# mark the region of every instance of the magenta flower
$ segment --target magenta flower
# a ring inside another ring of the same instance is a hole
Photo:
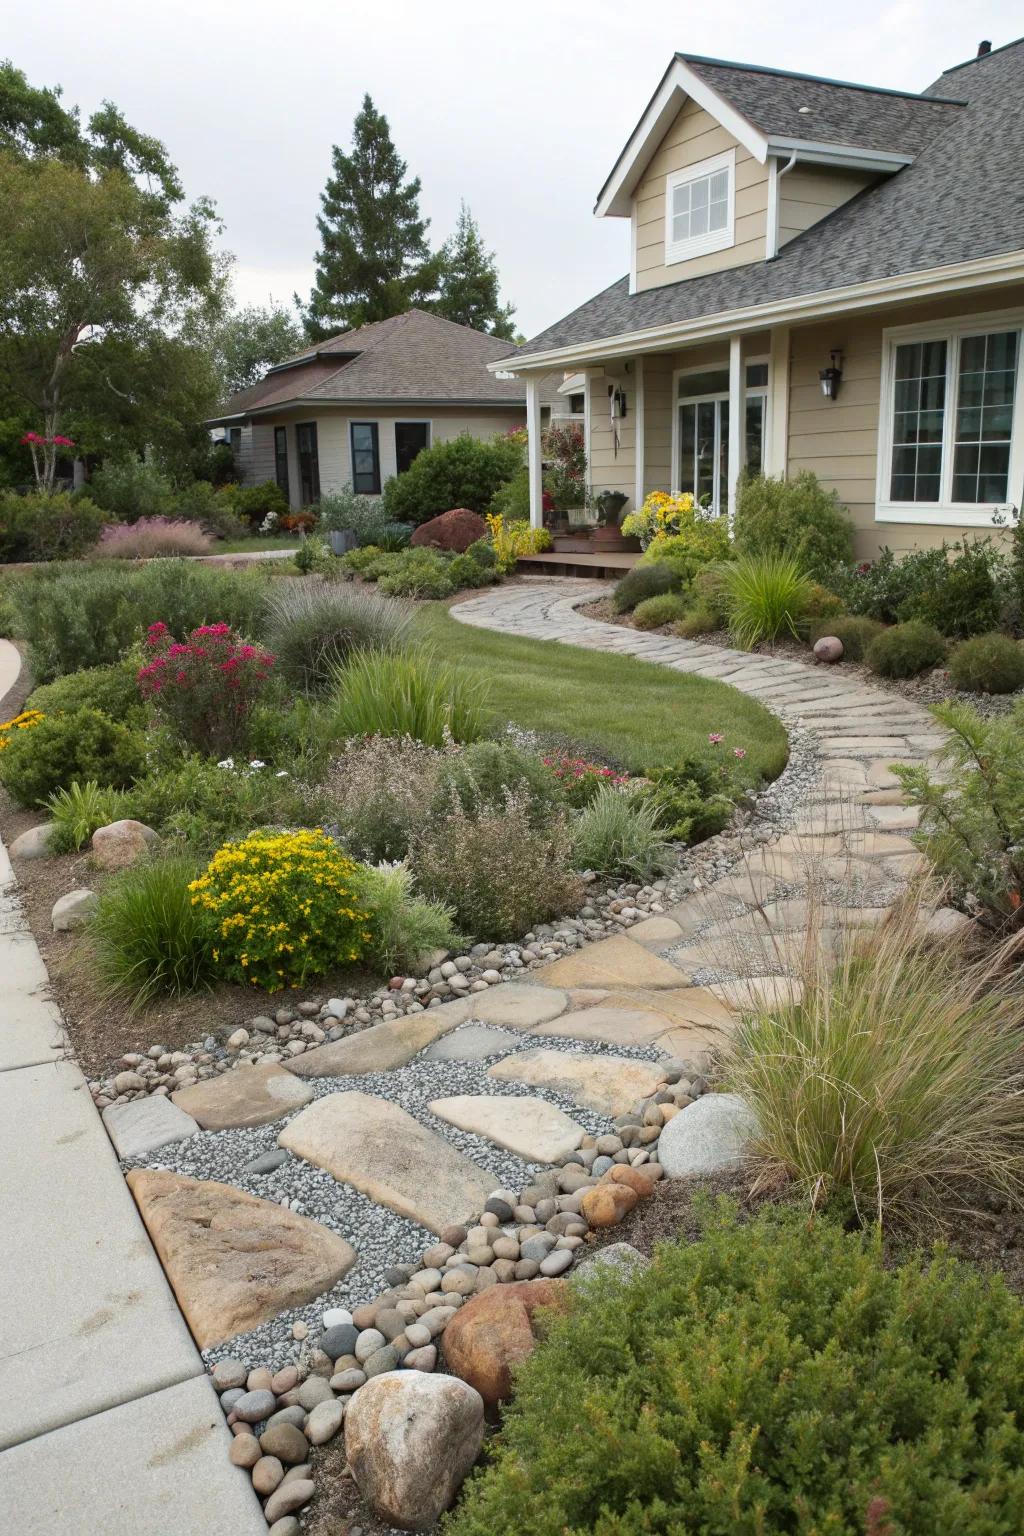
[[[746,756],[746,750],[740,747],[733,748],[733,756],[739,759],[744,759]]]
[[[708,742],[713,745],[720,745],[724,740],[724,734],[713,732],[708,735]]]

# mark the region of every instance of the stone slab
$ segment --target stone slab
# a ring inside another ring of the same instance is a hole
[[[202,1375],[70,1424],[0,1454],[3,1528],[22,1536],[200,1536],[266,1536],[267,1526],[247,1473],[229,1464],[228,1453],[232,1438],[210,1380]]]
[[[672,917],[661,915],[654,915],[635,924],[629,929],[629,936],[632,941],[647,946],[657,947],[670,944],[680,939],[683,931],[680,926]]]
[[[124,1161],[140,1158],[164,1146],[185,1140],[197,1133],[200,1127],[194,1118],[163,1095],[150,1095],[141,1099],[110,1104],[102,1113],[102,1119],[119,1158]]]
[[[652,1095],[663,1081],[661,1068],[652,1063],[611,1055],[587,1055],[537,1047],[505,1058],[488,1069],[488,1075],[496,1080],[515,1081],[559,1091],[581,1104],[612,1117],[630,1111],[637,1100]]]
[[[67,1054],[68,1047],[59,1011],[48,995],[49,977],[32,933],[24,930],[6,932],[1,936],[3,992],[0,1002],[0,1072],[59,1060]]]
[[[655,1046],[670,1028],[681,1023],[706,1033],[710,1043],[717,1029],[731,1024],[731,1015],[714,995],[702,988],[683,989],[687,999],[686,1013],[677,1001],[672,1015],[659,1010],[632,1009],[608,1004],[567,1014],[561,1019],[532,1031],[537,1035],[600,1041],[615,1046]]]
[[[361,1075],[403,1066],[428,1045],[473,1015],[469,999],[459,999],[428,1010],[383,1022],[302,1054],[291,1061],[289,1071],[301,1077]]]
[[[779,1009],[793,1006],[800,1002],[803,994],[802,982],[796,977],[769,975],[713,984],[711,990],[726,1006],[738,1012],[755,1013],[762,1010]]]
[[[437,1040],[424,1051],[424,1061],[480,1061],[518,1047],[520,1038],[510,1031],[473,1023],[456,1029]]]
[[[204,1130],[216,1131],[234,1128],[255,1127],[271,1123],[309,1102],[313,1095],[312,1090],[288,1069],[273,1063],[255,1066],[238,1064],[221,1075],[181,1089],[171,1095],[173,1103],[195,1119]]]
[[[638,986],[650,989],[679,987],[687,979],[670,962],[652,954],[626,935],[616,935],[586,946],[573,954],[565,956],[534,972],[540,982],[559,987],[607,987]]]
[[[472,1000],[470,1016],[479,1021],[515,1029],[527,1029],[556,1017],[566,1009],[569,1001],[565,991],[554,987],[511,982],[496,986],[486,992],[475,994]]]
[[[430,1111],[460,1129],[482,1136],[531,1162],[553,1163],[578,1147],[585,1133],[584,1128],[547,1101],[538,1098],[513,1096],[461,1095],[435,1100],[428,1105]]]
[[[199,1348],[210,1348],[241,1332],[249,1331],[287,1308],[305,1304],[333,1287],[355,1263],[356,1253],[346,1241],[322,1225],[277,1204],[216,1181],[198,1180],[164,1170],[134,1169],[126,1179]]]
[[[277,1137],[280,1145],[331,1173],[337,1181],[349,1184],[370,1198],[438,1234],[449,1224],[461,1223],[479,1213],[495,1187],[495,1179],[434,1132],[419,1123],[397,1104],[357,1091],[330,1094],[304,1109]]]
[[[3,1236],[0,1255],[0,1449],[202,1373],[202,1364],[136,1211],[109,1140],[77,1065],[59,1062],[0,1073],[0,1202]]]

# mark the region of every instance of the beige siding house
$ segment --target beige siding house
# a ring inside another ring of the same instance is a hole
[[[378,494],[387,480],[404,471],[422,448],[466,433],[483,439],[525,425],[525,386],[501,365],[515,353],[514,345],[415,308],[404,314],[333,337],[272,368],[259,383],[229,399],[209,425],[226,429],[245,484],[276,480],[295,510],[316,501],[323,494],[350,485],[357,493]],[[545,376],[541,392],[547,407],[549,377]],[[553,374],[553,390],[563,375]]]
[[[922,93],[895,91],[677,54],[598,195],[595,213],[630,223],[630,274],[525,344],[508,365],[526,385],[529,426],[540,426],[544,378],[559,368],[585,396],[589,468],[593,490],[619,489],[636,505],[653,489],[694,492],[728,516],[744,469],[789,476],[807,468],[833,487],[852,515],[858,554],[868,559],[886,545],[900,552],[1002,525],[1008,510],[1024,503],[1024,124],[1018,105],[1024,88],[1024,41],[956,65]],[[542,518],[540,432],[530,430],[532,516]]]

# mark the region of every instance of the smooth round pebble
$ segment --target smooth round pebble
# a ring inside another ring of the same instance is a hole
[[[311,1376],[298,1387],[298,1404],[308,1412],[312,1411],[319,1403],[332,1400],[333,1396],[328,1380],[321,1376]]]
[[[284,1479],[284,1467],[279,1459],[272,1455],[263,1455],[252,1467],[252,1479],[254,1488],[261,1496],[266,1497],[273,1493]]]
[[[344,1416],[345,1406],[341,1401],[321,1402],[310,1414],[305,1428],[306,1437],[313,1446],[323,1445],[333,1438],[341,1427]]]
[[[335,1327],[351,1325],[353,1321],[352,1313],[344,1308],[332,1308],[324,1312],[321,1319],[323,1328],[325,1331]]]
[[[570,1267],[573,1261],[573,1255],[571,1251],[560,1250],[556,1249],[547,1255],[540,1263],[540,1274],[547,1277],[554,1277],[561,1274]]]
[[[361,1369],[348,1368],[332,1378],[329,1385],[335,1392],[347,1394],[355,1391],[365,1383],[367,1379],[365,1372]]]
[[[356,1339],[352,1352],[360,1363],[364,1363],[371,1355],[384,1346],[387,1342],[383,1333],[375,1328],[368,1328],[360,1332]]]
[[[271,1525],[282,1516],[286,1515],[303,1506],[313,1495],[316,1489],[313,1481],[300,1479],[280,1486],[271,1496],[264,1508],[264,1516]]]
[[[307,1459],[309,1446],[305,1436],[294,1424],[280,1423],[266,1429],[260,1439],[260,1447],[266,1455],[276,1457],[283,1463],[290,1465],[303,1462]]]
[[[429,1345],[432,1337],[430,1330],[420,1323],[410,1323],[405,1330],[405,1336],[410,1346],[415,1349]]]
[[[251,1424],[266,1420],[276,1410],[276,1399],[274,1393],[269,1390],[246,1391],[234,1405],[232,1410],[238,1420]]]
[[[220,1392],[234,1388],[244,1388],[248,1374],[246,1366],[240,1361],[232,1357],[221,1360],[214,1366],[211,1374],[215,1388]]]
[[[229,1451],[229,1460],[233,1465],[244,1468],[252,1468],[261,1458],[261,1449],[254,1435],[250,1434],[243,1434],[233,1439]]]

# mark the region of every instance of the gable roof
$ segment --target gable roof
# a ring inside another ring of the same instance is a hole
[[[947,71],[919,97],[896,98],[922,108],[938,101],[943,110],[908,165],[862,192],[782,247],[777,257],[630,294],[624,277],[522,346],[519,359],[649,329],[757,307],[972,261],[982,262],[1018,253],[1024,258],[1024,39]],[[773,80],[785,78],[774,72],[708,64],[707,70],[724,69],[758,78],[755,86],[746,81],[743,108],[786,122],[787,104],[774,109],[754,102]],[[899,130],[903,136],[920,132],[924,117],[916,115]],[[824,93],[816,110],[833,113],[838,97]],[[737,94],[741,87],[731,76],[725,84]],[[796,89],[787,87],[786,102],[796,99]],[[852,101],[856,87],[841,86]],[[868,91],[870,98],[897,94]],[[963,106],[949,104],[954,94]]]
[[[526,393],[522,381],[496,377],[487,367],[517,353],[515,345],[417,308],[402,314],[328,338],[270,369],[262,381],[226,400],[214,421],[293,404],[386,402],[428,404],[458,403],[486,406],[523,403]]]

